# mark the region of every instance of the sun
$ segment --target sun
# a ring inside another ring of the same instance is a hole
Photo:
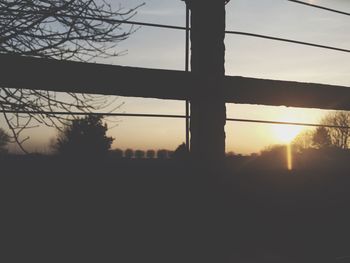
[[[288,144],[300,133],[303,128],[299,126],[287,125],[276,125],[273,129],[274,135],[281,143]]]
[[[303,128],[299,126],[287,125],[276,125],[273,129],[275,136],[279,141],[279,142],[287,145],[286,150],[286,158],[287,168],[290,172],[293,168],[293,159],[291,141],[300,133]]]

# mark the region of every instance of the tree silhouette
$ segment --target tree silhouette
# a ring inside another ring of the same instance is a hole
[[[1,153],[5,153],[7,152],[6,145],[9,143],[10,139],[9,135],[1,128],[0,129],[0,155]]]
[[[312,130],[304,130],[296,136],[292,142],[292,146],[295,151],[298,152],[302,152],[305,150],[313,147],[313,137],[315,132]]]
[[[119,42],[126,39],[136,30],[132,27],[126,28],[121,27],[122,23],[114,20],[126,21],[136,15],[136,9],[143,4],[127,10],[120,8],[115,10],[105,0],[73,0],[67,1],[47,0],[43,1],[37,0],[28,1],[18,0],[0,0],[0,53],[5,54],[32,56],[43,58],[50,58],[62,60],[67,59],[82,61],[89,61],[97,57],[105,57],[118,56],[121,52],[116,52],[115,48]],[[108,107],[114,102],[115,98],[103,96],[68,93],[64,96],[60,96],[53,92],[18,89],[13,89],[6,87],[0,87],[0,109],[4,111],[29,111],[25,114],[7,113],[3,112],[4,118],[11,132],[11,137],[25,153],[26,151],[22,144],[28,139],[20,136],[23,130],[39,123],[58,128],[67,121],[67,117],[51,114],[33,114],[29,112],[38,111],[52,112],[63,111],[77,111],[90,112]]]
[[[348,128],[350,125],[350,112],[342,111],[338,111],[327,114],[320,122],[322,125],[335,126],[339,127],[319,127],[312,131],[305,131],[298,135],[293,141],[293,147],[299,152],[311,148],[322,148],[333,147],[341,149],[349,149],[350,145],[350,129]]]
[[[287,154],[288,146],[286,145],[277,144],[275,145],[271,145],[264,148],[260,153],[260,158],[266,166],[270,168],[285,169],[287,166]]]
[[[155,151],[153,150],[147,150],[146,154],[147,158],[151,159],[155,158]]]
[[[139,159],[143,159],[145,156],[145,152],[142,150],[136,150],[135,153],[135,158]]]
[[[119,159],[123,157],[123,150],[119,149],[115,149],[111,151],[111,155],[114,157]]]
[[[92,157],[97,158],[105,156],[108,152],[114,139],[114,138],[106,136],[107,124],[102,124],[102,116],[90,115],[84,118],[74,120],[59,134],[55,148],[57,152],[61,155],[65,156],[82,157]]]
[[[329,134],[327,129],[324,127],[318,127],[314,132],[312,138],[312,142],[315,147],[319,149],[323,148],[327,148],[331,146],[332,145],[331,138]]]
[[[125,158],[126,158],[130,159],[134,157],[134,151],[131,149],[126,149],[124,154]]]
[[[349,148],[350,140],[350,129],[346,127],[350,127],[350,112],[341,111],[337,111],[333,113],[329,113],[326,117],[322,119],[321,123],[324,124],[329,125],[340,126],[338,127],[326,128],[328,132],[331,139],[331,142],[332,146],[342,149],[347,149]]]
[[[168,158],[168,151],[164,149],[161,149],[157,151],[157,158],[160,159],[164,159]]]
[[[183,143],[177,147],[173,154],[173,158],[176,159],[182,160],[187,158],[189,157],[189,153],[185,143]]]

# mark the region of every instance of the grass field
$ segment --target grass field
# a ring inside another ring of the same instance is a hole
[[[237,163],[226,172],[219,181],[196,174],[188,164],[171,160],[143,160],[83,161],[61,160],[51,157],[33,157],[1,158],[0,194],[1,198],[1,222],[2,257],[6,258],[6,262],[347,262],[345,256],[350,256],[350,215],[349,210],[350,190],[350,174],[344,169],[285,171],[287,170],[261,170]]]

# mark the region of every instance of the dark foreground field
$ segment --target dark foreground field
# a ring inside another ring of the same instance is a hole
[[[198,262],[347,262],[345,257],[350,255],[350,215],[349,211],[350,187],[350,175],[344,167],[338,172],[334,166],[328,169],[294,171],[259,169],[247,166],[240,167],[239,162],[229,169],[218,184],[213,179],[194,174],[187,164],[168,160],[151,160],[87,161],[77,162],[45,157],[1,158],[0,184],[1,212],[1,262]]]

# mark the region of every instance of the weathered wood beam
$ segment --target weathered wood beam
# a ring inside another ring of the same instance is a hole
[[[50,59],[34,58],[19,56],[4,55],[0,54],[0,86],[5,87],[52,91],[112,95],[166,99],[184,99],[189,92],[185,88],[190,86],[190,75],[180,71],[161,70],[127,67],[102,64],[67,61],[62,61]]]
[[[224,46],[226,18],[225,0],[185,0],[191,12],[191,32],[190,36],[191,42],[191,67],[192,75],[196,77],[195,83],[192,87],[194,93],[190,105],[190,150],[200,174],[204,173],[217,174],[224,165],[225,155],[225,137],[226,107],[225,100],[223,96],[224,91],[223,83],[225,75],[225,44]]]
[[[88,63],[62,61],[5,55],[0,55],[0,86],[5,87],[83,93],[166,99],[184,100],[192,98],[193,79],[190,73],[179,71],[148,69]],[[350,110],[350,87],[299,82],[236,77],[226,76],[224,82],[226,102],[236,103],[299,107],[344,110]]]
[[[301,82],[274,80],[239,77],[226,77],[225,82],[225,91],[226,101],[231,103],[254,104],[295,107],[342,110],[350,110],[350,87]]]

